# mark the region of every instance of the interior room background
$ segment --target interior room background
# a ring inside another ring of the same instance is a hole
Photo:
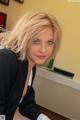
[[[8,5],[9,6],[0,4],[0,11],[8,14],[7,15],[6,27],[9,31],[11,28],[15,23],[18,18],[27,11],[30,10],[43,10],[41,9],[48,11],[52,13],[56,16],[59,21],[62,28],[62,34],[63,32],[62,38],[62,42],[60,50],[55,60],[54,65],[55,66],[66,71],[67,71],[71,72],[75,74],[74,79],[76,80],[80,80],[80,3],[78,2],[73,2],[69,0],[36,0],[24,0],[24,2],[23,4],[13,1],[15,0],[10,0]]]

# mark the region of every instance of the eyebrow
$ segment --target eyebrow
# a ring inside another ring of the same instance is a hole
[[[47,41],[54,41],[55,43],[55,40],[54,39],[50,39]]]
[[[56,43],[55,39],[50,39],[46,41],[53,41],[51,42]]]
[[[55,43],[55,40],[53,39],[49,39],[46,41],[54,41]],[[37,38],[32,41],[37,40],[42,40],[38,38]]]

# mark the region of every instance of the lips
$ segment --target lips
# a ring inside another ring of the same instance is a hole
[[[43,59],[47,57],[44,55],[36,55],[39,59]]]

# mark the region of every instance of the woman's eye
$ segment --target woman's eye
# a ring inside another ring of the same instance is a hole
[[[55,42],[51,40],[49,42],[48,40],[48,45],[54,45]]]
[[[38,40],[33,40],[33,44],[40,44],[40,40],[36,39]]]

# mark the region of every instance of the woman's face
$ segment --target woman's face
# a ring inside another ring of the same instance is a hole
[[[51,56],[52,55],[55,43],[54,42],[54,36],[53,32],[51,28],[48,28],[46,29],[42,32],[40,33],[37,39],[34,39],[29,42],[29,44],[27,54],[29,62],[33,64],[36,64],[40,65],[45,63]]]

